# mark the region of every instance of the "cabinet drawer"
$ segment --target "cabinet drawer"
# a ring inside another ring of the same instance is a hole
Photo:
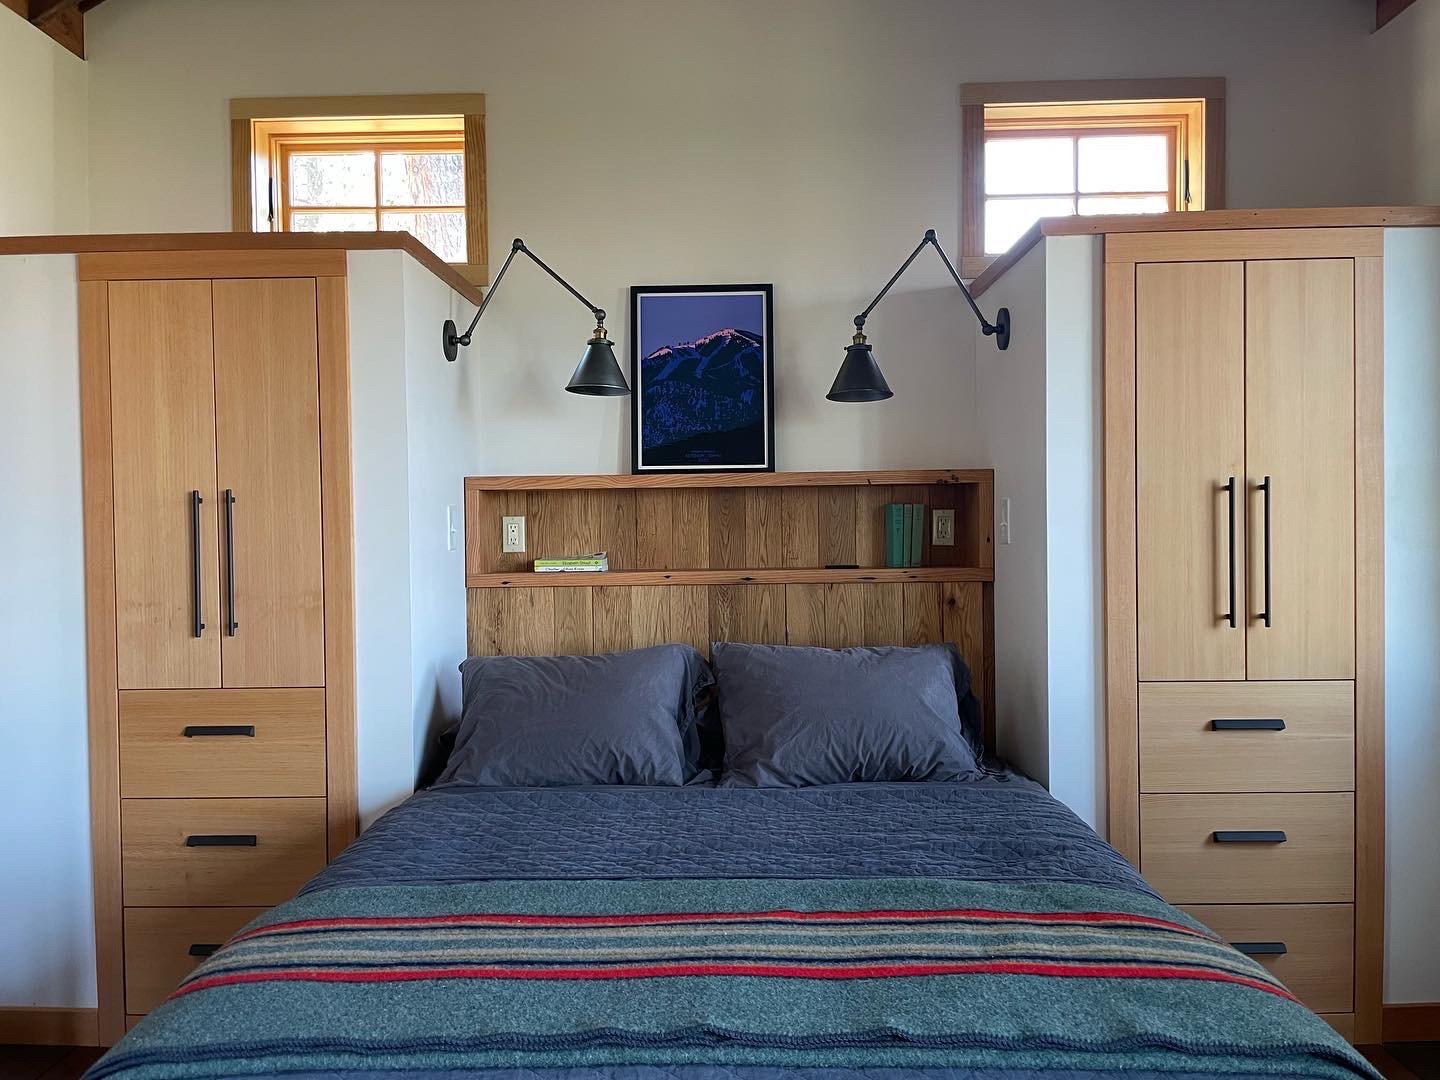
[[[269,906],[285,900],[325,865],[326,857],[326,799],[203,799],[121,800],[123,901],[130,906]]]
[[[1345,791],[1354,789],[1354,683],[1347,682],[1141,683],[1139,690],[1140,783],[1143,792]]]
[[[1183,907],[1185,912],[1214,930],[1232,944],[1283,945],[1285,952],[1251,953],[1252,957],[1283,982],[1303,1003],[1316,1012],[1349,1013],[1353,1006],[1353,967],[1354,907],[1348,904],[1317,905],[1203,905]]]
[[[1354,897],[1354,796],[1348,793],[1290,794],[1154,794],[1141,796],[1141,873],[1170,903],[1308,903],[1351,902]],[[1284,842],[1252,842],[1244,835],[1257,832],[1283,834]],[[1241,836],[1216,836],[1220,833],[1237,833]]]
[[[238,908],[129,908],[124,913],[125,1004],[126,1014],[139,1015],[154,1009],[204,957],[204,948],[222,944],[248,922],[268,909],[261,907]]]
[[[121,784],[123,797],[324,796],[326,783],[324,689],[307,689],[123,691],[119,696]]]

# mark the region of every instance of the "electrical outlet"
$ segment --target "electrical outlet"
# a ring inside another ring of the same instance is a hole
[[[453,552],[457,549],[458,535],[456,505],[446,505],[446,551]]]
[[[502,520],[502,553],[517,553],[526,551],[525,534],[525,518],[521,516],[504,516]]]
[[[1000,509],[998,527],[998,535],[999,543],[1003,545],[1012,544],[1011,503],[1010,498],[1001,498],[1000,503]]]
[[[932,546],[953,546],[955,541],[955,510],[951,508],[934,508],[932,516]]]

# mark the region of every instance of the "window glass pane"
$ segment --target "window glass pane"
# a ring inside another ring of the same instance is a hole
[[[293,206],[373,206],[375,202],[375,155],[369,151],[340,153],[296,153],[289,156],[289,204]]]
[[[1162,135],[1112,135],[1108,136],[1087,136],[1079,138],[1079,191],[1084,192],[1130,192],[1169,191],[1171,168],[1168,139]]]
[[[376,225],[374,213],[338,212],[295,212],[290,215],[290,231],[304,232],[359,231],[376,231]]]
[[[1038,218],[1056,216],[1069,216],[1075,213],[1074,200],[1070,198],[1022,199],[987,199],[985,208],[984,242],[985,254],[1001,254],[1008,250]]]
[[[465,217],[462,211],[435,212],[392,212],[382,213],[382,229],[386,231],[408,231],[444,260],[453,263],[466,262]]]
[[[463,206],[464,201],[463,153],[456,152],[388,153],[381,154],[382,202],[390,206]]]
[[[1167,197],[1158,194],[1132,197],[1099,196],[1083,197],[1079,198],[1079,214],[1086,215],[1134,214],[1145,213],[1163,213],[1169,210]]]
[[[987,194],[1067,193],[1075,190],[1073,151],[1073,139],[1066,137],[1028,137],[1024,138],[988,138],[985,145],[985,189]]]

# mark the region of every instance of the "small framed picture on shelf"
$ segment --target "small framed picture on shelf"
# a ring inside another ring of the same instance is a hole
[[[632,469],[633,473],[774,471],[773,340],[772,284],[633,286],[630,291],[630,330],[632,406]]]

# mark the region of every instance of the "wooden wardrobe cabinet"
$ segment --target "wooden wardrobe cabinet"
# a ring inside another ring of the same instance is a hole
[[[1105,449],[1108,772],[1111,840],[1160,892],[1267,965],[1305,1001],[1351,1038],[1378,1040],[1383,946],[1383,634],[1381,557],[1381,249],[1379,229],[1264,230],[1133,235],[1106,249]]]
[[[90,659],[91,742],[99,1013],[103,1042],[160,1002],[184,973],[262,909],[288,898],[356,833],[353,757],[353,603],[344,260],[239,251],[79,255]]]

